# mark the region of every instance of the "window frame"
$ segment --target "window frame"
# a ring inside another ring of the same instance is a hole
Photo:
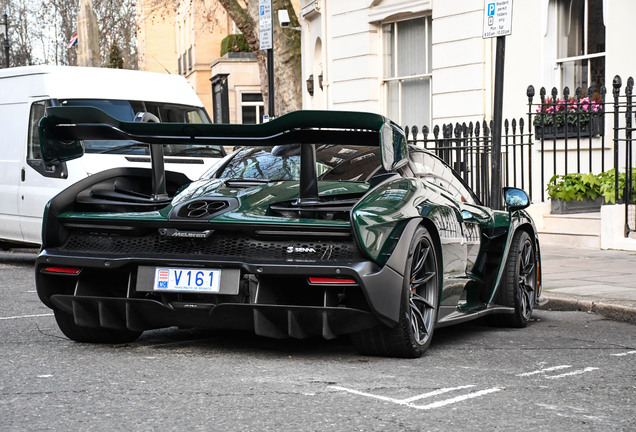
[[[389,116],[389,84],[393,82],[398,82],[398,117],[391,119],[403,127],[403,109],[402,105],[403,99],[402,92],[402,86],[404,81],[422,79],[428,81],[429,85],[428,89],[429,115],[427,119],[422,119],[422,123],[429,125],[432,123],[433,111],[433,106],[432,102],[433,94],[432,90],[433,86],[432,59],[432,14],[418,14],[398,19],[389,19],[379,22],[379,26],[382,69],[381,78],[381,94],[383,98],[382,103],[385,115]],[[424,32],[427,38],[425,46],[424,60],[425,64],[425,73],[400,76],[398,68],[399,62],[399,54],[398,43],[399,23],[419,19],[426,18]],[[384,25],[393,25],[393,45],[391,48],[391,69],[396,71],[395,76],[385,77],[385,70],[386,66],[385,59],[387,55],[385,51],[385,37]]]
[[[264,108],[264,99],[261,92],[257,91],[244,90],[239,92],[239,96],[238,100],[240,113],[240,120],[241,124],[245,124],[243,116],[243,107],[256,107],[256,124],[260,124],[263,122]],[[248,94],[257,94],[261,96],[261,101],[243,101],[243,96]]]
[[[592,84],[592,60],[599,58],[606,59],[606,51],[595,53],[588,53],[589,19],[589,0],[582,0],[584,4],[583,29],[583,47],[584,54],[575,56],[563,57],[559,57],[560,29],[560,23],[563,21],[561,15],[563,9],[560,7],[559,3],[569,4],[568,12],[571,10],[573,0],[556,0],[554,3],[555,11],[554,34],[554,44],[555,60],[557,79],[561,89],[568,87],[572,90],[580,86],[578,82],[568,83],[564,81],[565,77],[564,66],[569,63],[575,68],[580,68],[581,71],[586,69],[587,85],[584,89],[582,85],[581,86],[585,92]],[[587,60],[587,65],[581,64]],[[601,20],[605,20],[605,16],[602,16]],[[566,18],[570,20],[571,16]]]

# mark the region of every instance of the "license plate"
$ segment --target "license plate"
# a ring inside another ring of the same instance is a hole
[[[220,289],[221,270],[215,269],[168,268],[156,268],[154,281],[153,290],[157,291],[178,292],[214,293],[218,293]]]

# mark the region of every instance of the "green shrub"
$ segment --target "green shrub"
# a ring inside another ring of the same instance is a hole
[[[576,173],[572,173],[564,175],[555,175],[551,178],[547,187],[548,196],[552,199],[558,199],[568,202],[573,199],[580,201],[586,198],[593,200],[601,196],[609,203],[615,203],[615,171],[612,169],[597,175],[590,173],[586,174]],[[626,178],[625,173],[621,172],[618,179],[619,195],[619,199],[623,199]],[[632,169],[632,192],[636,191],[636,169]],[[633,202],[635,196],[631,196],[630,202]]]
[[[243,34],[230,34],[223,39],[221,43],[221,50],[220,57],[224,56],[228,52],[250,52],[249,44]]]

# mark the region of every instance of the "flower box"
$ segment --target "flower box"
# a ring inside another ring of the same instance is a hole
[[[568,138],[587,137],[594,137],[600,135],[600,119],[596,117],[591,117],[589,121],[579,127],[575,124],[567,124],[556,126],[553,124],[541,126],[535,126],[535,130],[536,138],[547,140]]]
[[[565,201],[560,199],[551,199],[551,214],[563,214],[584,213],[599,212],[601,207],[605,202],[604,197],[600,196],[593,200],[586,198],[580,201],[576,200]]]

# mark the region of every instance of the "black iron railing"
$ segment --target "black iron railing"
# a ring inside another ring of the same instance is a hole
[[[576,88],[573,97],[566,86],[560,98],[556,88],[552,89],[551,96],[547,97],[546,88],[540,88],[539,101],[534,102],[535,88],[529,85],[527,92],[528,102],[528,119],[534,128],[534,138],[533,145],[538,148],[539,156],[541,187],[541,201],[545,201],[546,186],[552,176],[573,173],[603,173],[613,169],[614,181],[614,203],[625,204],[625,236],[636,230],[635,191],[634,180],[633,127],[635,110],[632,97],[634,81],[630,76],[623,91],[620,76],[615,76],[612,85],[612,93],[609,101],[605,86],[598,89],[590,88],[584,91],[580,88]],[[611,141],[606,136],[606,130],[612,128]]]
[[[573,173],[603,173],[613,168],[615,176],[614,202],[625,204],[625,235],[636,231],[636,167],[633,149],[636,110],[633,99],[634,80],[629,78],[623,90],[621,77],[615,76],[612,86],[612,93],[609,97],[605,88],[583,90],[578,87],[572,95],[566,86],[560,97],[555,87],[548,96],[545,88],[540,88],[538,101],[535,97],[535,89],[530,85],[527,90],[528,106],[527,121],[523,118],[504,121],[501,150],[501,185],[524,188],[533,201],[546,202],[546,189],[552,176]],[[485,205],[490,205],[492,177],[492,132],[491,122],[446,124],[431,129],[427,127],[407,126],[405,130],[409,143],[419,145],[435,153],[449,164],[468,183]]]
[[[425,148],[433,152],[453,168],[473,190],[485,205],[490,205],[492,148],[491,124],[484,122],[447,124],[433,127],[432,134],[427,126],[423,126],[420,130],[417,126],[405,127],[408,142]],[[501,148],[502,185],[520,187],[532,195],[532,156],[531,152],[530,131],[525,127],[524,119],[504,120]]]

